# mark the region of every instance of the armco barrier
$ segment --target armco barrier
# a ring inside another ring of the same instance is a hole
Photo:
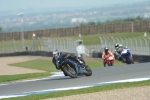
[[[36,52],[29,52],[28,55],[35,56],[41,56],[52,57],[52,52],[39,51],[34,51]]]
[[[12,53],[8,53],[0,54],[0,58],[1,57],[14,56],[19,56],[28,55],[28,52],[16,52]]]
[[[141,63],[146,62],[150,62],[150,55],[132,55],[133,57],[134,62],[137,62]],[[101,58],[102,54],[101,52],[93,52],[92,55],[93,58]],[[116,54],[115,57],[116,59]]]
[[[25,51],[27,52],[18,52],[10,53],[0,54],[0,57],[15,56],[23,56],[27,55],[36,56],[47,56],[52,57],[52,52],[39,51],[29,52]]]
[[[52,52],[41,51],[37,51],[29,52],[25,51],[27,52],[20,52],[10,53],[0,54],[0,57],[4,57],[13,56],[24,56],[28,55],[33,56],[39,56],[52,57],[52,55],[53,57]],[[65,53],[67,52],[63,52],[61,53]]]

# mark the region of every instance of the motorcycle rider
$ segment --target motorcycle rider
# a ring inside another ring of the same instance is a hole
[[[106,60],[105,62],[106,55],[110,55],[114,57],[114,54],[110,51],[108,47],[105,47],[103,53],[102,51],[102,56],[104,67],[106,67]]]
[[[60,52],[56,49],[57,50],[54,50],[52,54],[53,54],[53,56],[52,61],[56,68],[56,69],[60,70],[59,69],[63,70],[60,68],[64,63],[67,63],[65,62],[72,64],[70,65],[74,65],[76,69],[78,74],[82,73],[80,68],[82,68],[76,64],[76,63],[71,60],[68,60],[71,59],[72,59],[80,64],[84,63],[78,59],[77,58],[75,55],[66,53],[67,54],[62,54],[62,52]],[[65,76],[69,76],[68,75],[64,73]],[[68,58],[69,58],[69,59],[65,59]]]
[[[121,55],[122,50],[123,52],[123,45],[118,43],[117,43],[113,46],[115,46],[115,55],[116,55],[118,60],[121,61],[122,60]]]

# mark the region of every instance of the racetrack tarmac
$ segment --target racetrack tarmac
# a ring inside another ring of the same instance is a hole
[[[42,79],[19,82],[9,83],[4,84],[0,84],[0,96],[16,94],[18,94],[37,91],[55,89],[62,88],[75,87],[82,86],[86,86],[95,84],[104,82],[108,82],[113,81],[130,79],[139,78],[145,78],[150,77],[150,63],[139,63],[141,64],[136,64],[120,66],[116,66],[101,68],[96,68],[92,69],[93,73],[93,75],[89,77],[83,76],[73,79],[69,77],[62,76],[48,77]]]

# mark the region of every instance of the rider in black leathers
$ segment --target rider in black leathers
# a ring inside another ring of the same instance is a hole
[[[60,68],[64,63],[69,63],[74,66],[75,66],[76,70],[78,74],[82,73],[82,70],[80,68],[82,67],[79,65],[83,63],[83,62],[77,58],[74,54],[68,54],[70,53],[63,54],[57,50],[54,50],[53,52],[53,56],[52,61],[56,68],[56,69],[60,70],[59,69],[63,70]],[[66,76],[67,76],[65,73],[63,74]],[[69,60],[72,59],[74,60]],[[75,63],[76,61],[77,63]],[[79,64],[77,64],[78,62]]]

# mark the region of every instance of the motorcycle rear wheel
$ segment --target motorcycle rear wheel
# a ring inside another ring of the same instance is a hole
[[[91,76],[92,75],[92,71],[90,67],[86,66],[85,68],[86,72],[83,74],[86,76]]]

